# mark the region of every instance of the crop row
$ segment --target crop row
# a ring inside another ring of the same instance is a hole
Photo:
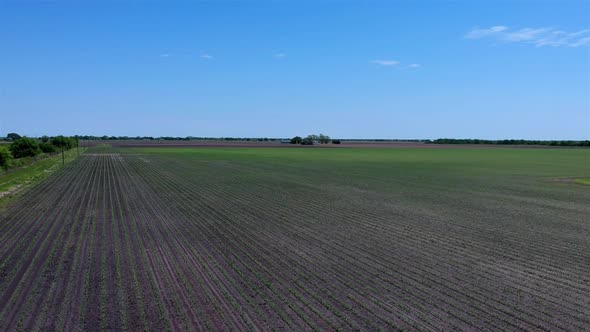
[[[420,204],[427,197],[417,196],[415,201],[371,190],[361,191],[336,172],[321,176],[314,175],[315,168],[181,157],[171,154],[138,154],[138,150],[91,150],[37,186],[4,213],[0,222],[0,323],[1,329],[44,330],[367,330],[511,330],[578,331],[590,325],[590,285],[583,279],[589,272],[587,248],[582,238],[571,245],[543,235],[554,228],[550,223],[526,233],[527,221],[510,212],[487,207],[496,197],[456,188],[447,198],[433,199],[431,205]],[[507,199],[506,204],[523,204],[528,216],[538,213],[520,200]],[[559,235],[573,238],[574,225]],[[546,241],[542,244],[526,244],[527,237]],[[378,180],[376,176],[362,173],[368,183]],[[437,191],[437,183],[420,192]]]
[[[525,319],[527,315],[532,318],[529,320],[537,324],[536,328],[541,328],[545,325],[539,325],[538,321],[543,322],[544,319],[547,324],[548,328],[552,326],[558,326],[564,327],[563,323],[564,324],[569,324],[571,320],[566,317],[560,321],[554,321],[555,319],[550,318],[551,313],[547,314],[541,312],[539,317],[538,314],[531,316],[525,312],[518,313],[519,307],[511,306],[510,298],[506,298],[491,304],[495,307],[500,306],[500,309],[503,305],[505,308],[503,314],[511,316],[513,311],[515,311],[515,314],[519,316],[524,316]],[[575,307],[570,307],[569,310],[574,312],[574,316],[572,321],[575,325],[579,320],[581,324],[585,323],[583,314],[586,310],[583,308],[578,308],[577,312],[580,314],[575,315],[576,309]],[[291,203],[288,207],[289,210],[293,210],[296,206],[303,206],[308,209],[311,204],[316,201],[312,199],[307,203],[302,202],[297,202]],[[284,202],[272,202],[272,200],[268,202],[269,198],[273,197],[269,195],[270,196],[265,196],[265,200],[269,205],[273,207],[273,212],[285,205]],[[469,285],[466,281],[468,282],[470,278],[474,278],[472,276],[463,280],[459,279],[455,284],[457,285],[457,289],[461,290],[463,288]],[[420,225],[420,220],[409,220],[415,224],[411,225],[414,229],[410,228],[408,229],[412,230],[409,235],[415,235],[420,234],[419,229],[417,231],[415,225]],[[371,233],[367,234],[373,238],[385,232],[387,235],[386,229],[381,229],[374,229]],[[252,206],[257,207],[262,205],[259,204],[246,204],[238,208],[239,212],[243,214],[248,208],[248,206]],[[202,188],[202,183],[191,183],[190,176],[182,180],[183,181],[190,182],[189,187],[198,187]],[[488,294],[482,294],[482,298],[495,298],[493,291],[497,292],[499,290],[494,289]],[[398,239],[403,240],[408,238],[408,235],[409,234],[387,234],[390,235],[394,235]],[[408,250],[414,249],[422,243],[420,242],[416,242],[411,244],[408,248]],[[244,197],[238,197],[235,200],[230,198],[230,201],[235,202],[240,202],[244,200]],[[557,305],[551,309],[555,310],[560,314],[560,303],[556,303]],[[298,225],[293,229],[296,229],[296,233],[301,234],[303,229]],[[475,294],[477,294],[477,288],[482,288],[482,285],[473,284]],[[200,191],[205,192],[208,194],[212,194],[212,189],[208,188]],[[232,192],[236,192],[235,188],[230,189],[232,190],[227,190],[228,193],[223,193],[223,195],[227,195]],[[516,322],[521,321],[527,321],[522,319],[524,317],[513,318]],[[541,303],[543,306],[547,306],[547,300],[551,301],[550,297]],[[372,257],[377,256],[381,257],[379,252],[373,252]],[[425,274],[419,270],[414,274],[419,276]],[[433,264],[439,265],[435,260],[434,263],[431,259],[430,264],[425,266],[429,266]],[[493,285],[494,279],[487,278],[489,281],[490,285]],[[264,194],[260,192],[260,188],[255,188],[257,193],[262,195]],[[483,272],[487,272],[481,276],[485,280],[488,270]],[[580,292],[578,296],[583,299],[584,293]],[[348,242],[346,242],[347,246],[351,245],[350,239],[347,238]],[[169,169],[174,166],[169,163],[168,162],[167,167]],[[448,283],[442,278],[442,284],[448,285]],[[350,213],[346,212],[348,213],[343,213],[343,219]],[[434,271],[433,275],[437,275],[441,272]],[[298,215],[301,216],[303,211],[298,211]],[[541,295],[538,291],[534,296],[540,296]],[[446,266],[447,269],[453,268],[453,266]],[[292,227],[294,224],[291,222],[288,226]],[[236,183],[241,183],[244,181],[236,181]],[[357,222],[358,220],[354,220],[354,216],[352,222]],[[175,186],[179,185],[181,183],[175,183]],[[327,228],[327,230],[333,230],[333,228]],[[385,255],[388,253],[386,251],[382,253]],[[563,311],[566,315],[569,311]],[[547,316],[547,318],[543,319],[543,315]],[[309,218],[314,218],[310,214]],[[305,218],[301,218],[304,220],[310,220]],[[458,264],[462,263],[459,260],[457,263]],[[477,280],[482,280],[479,276]],[[578,302],[578,304],[583,304],[583,302]],[[469,269],[468,265],[465,270]],[[177,170],[174,174],[178,174]],[[291,202],[293,198],[291,195]],[[268,216],[268,212],[263,212],[267,214]],[[203,179],[199,179],[200,182]],[[584,325],[578,325],[579,327]],[[298,205],[297,203],[302,203]],[[462,251],[467,251],[466,249]],[[386,222],[386,220],[383,221]],[[462,245],[465,246],[465,244]],[[559,317],[556,318],[559,319]]]

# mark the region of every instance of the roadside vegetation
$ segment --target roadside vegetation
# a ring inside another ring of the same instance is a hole
[[[6,172],[10,169],[27,165],[34,161],[47,157],[58,152],[62,152],[62,160],[65,160],[65,151],[75,148],[79,151],[79,141],[77,137],[66,137],[62,135],[52,137],[44,136],[38,139],[19,135],[15,133],[9,133],[0,148],[0,167]]]
[[[17,194],[30,185],[45,178],[60,166],[76,158],[80,152],[78,141],[75,137],[56,136],[51,138],[46,136],[39,138],[22,137],[15,133],[10,133],[0,147],[0,209]]]

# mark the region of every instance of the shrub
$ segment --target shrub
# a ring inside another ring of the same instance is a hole
[[[4,147],[0,147],[0,167],[1,167],[5,170],[12,166],[13,161],[13,157],[11,153],[8,149]]]
[[[300,144],[303,145],[313,145],[315,140],[310,135],[302,139]]]
[[[321,134],[319,135],[317,140],[322,144],[326,144],[330,142],[331,141],[330,137],[326,135]]]
[[[40,148],[42,152],[47,153],[53,153],[57,151],[57,148],[53,145],[49,143],[43,143],[43,142],[39,144],[39,148]]]
[[[38,142],[35,140],[27,137],[23,137],[16,140],[11,144],[10,149],[14,158],[33,157],[41,153]]]

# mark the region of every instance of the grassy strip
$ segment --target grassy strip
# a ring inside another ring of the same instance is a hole
[[[0,173],[0,209],[4,208],[8,202],[12,200],[27,187],[44,179],[61,167],[62,162],[62,158],[61,154],[57,154],[15,169]],[[65,152],[65,162],[67,163],[75,159],[79,155],[75,149],[70,150]],[[84,152],[86,148],[80,148],[80,153]]]
[[[590,185],[590,178],[581,178],[579,179],[575,179],[575,183],[581,184],[584,185]]]

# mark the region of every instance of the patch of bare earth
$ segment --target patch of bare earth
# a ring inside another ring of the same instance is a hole
[[[24,188],[22,184],[21,185],[17,185],[13,187],[6,191],[2,192],[0,192],[0,198],[5,197],[3,196],[13,195],[17,193]]]

